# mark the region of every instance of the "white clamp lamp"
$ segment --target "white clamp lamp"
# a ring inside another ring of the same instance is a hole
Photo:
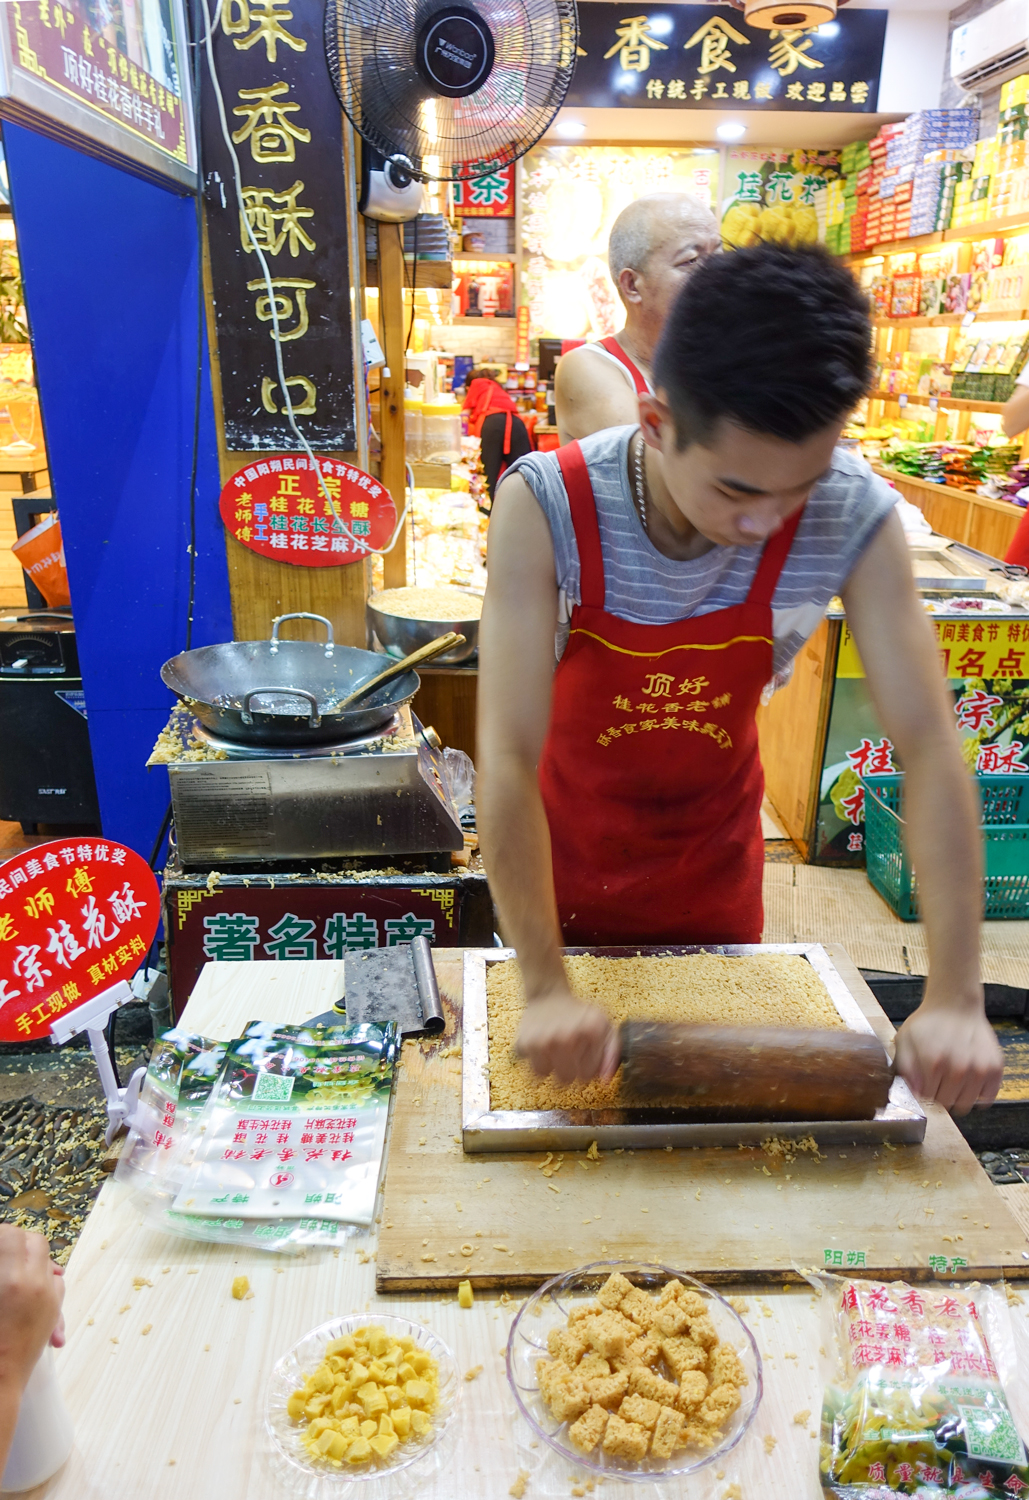
[[[53,1045],[58,1046],[85,1031],[88,1035],[106,1098],[108,1125],[105,1135],[105,1144],[109,1146],[123,1125],[132,1126],[137,1110],[140,1090],[146,1071],[143,1067],[136,1069],[126,1087],[120,1087],[112,1062],[105,1031],[111,1016],[126,1003],[136,998],[129,984],[124,981],[119,981],[52,1023],[50,1030]]]

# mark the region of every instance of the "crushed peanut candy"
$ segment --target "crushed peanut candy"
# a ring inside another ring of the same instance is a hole
[[[523,1500],[529,1477],[528,1471],[520,1469],[514,1482],[511,1486],[508,1493],[516,1500]]]
[[[800,1426],[806,1426],[811,1414],[810,1409],[805,1409],[794,1414],[793,1419],[794,1424]]]
[[[437,1361],[411,1337],[393,1338],[383,1327],[371,1325],[327,1343],[322,1362],[287,1400],[287,1413],[294,1423],[306,1425],[301,1439],[312,1460],[335,1468],[387,1462],[402,1445],[427,1437],[433,1429],[432,1415],[439,1403]]]
[[[471,1368],[465,1373],[464,1378],[465,1382],[470,1382],[474,1380],[482,1373],[484,1366],[480,1364]]]
[[[763,1443],[765,1448],[766,1454],[771,1455],[777,1444],[777,1438],[771,1434],[765,1434],[763,1438]]]
[[[817,1142],[813,1136],[809,1135],[801,1138],[793,1139],[770,1136],[761,1142],[761,1150],[772,1159],[782,1160],[787,1166],[794,1163],[798,1153],[811,1153],[815,1159],[820,1161],[828,1159],[819,1150]]]
[[[611,959],[579,954],[564,961],[573,992],[603,1008],[615,1022],[640,1019],[720,1024],[845,1028],[824,984],[807,961],[798,955],[769,954],[732,958],[709,954]],[[511,959],[489,966],[487,989],[491,1108],[524,1110],[621,1107],[634,1102],[648,1108],[677,1100],[634,1099],[621,1088],[621,1068],[611,1081],[564,1084],[534,1075],[528,1062],[515,1056],[514,1044],[525,1002],[518,961]]]
[[[248,1277],[242,1275],[233,1279],[231,1290],[232,1297],[236,1300],[244,1300],[250,1288]]]

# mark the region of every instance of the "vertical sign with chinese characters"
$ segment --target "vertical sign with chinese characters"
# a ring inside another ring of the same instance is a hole
[[[47,1036],[53,1018],[102,992],[120,979],[130,979],[147,955],[159,918],[159,894],[155,877],[143,858],[126,847],[104,839],[81,841],[68,838],[41,845],[0,865],[0,1041],[25,1041]]]
[[[297,448],[277,376],[272,309],[278,320],[284,371],[294,413],[312,448],[352,451],[357,446],[341,114],[325,64],[321,11],[289,0],[226,0],[214,38],[215,57],[231,134],[240,163],[243,203],[236,201],[232,163],[224,143],[210,77],[205,73],[202,96],[204,190],[226,449],[237,452]],[[270,268],[270,292],[252,243],[258,244]]]
[[[630,14],[611,4],[587,0],[578,7],[580,26],[579,57],[566,104],[590,107],[722,108],[822,112],[875,112],[887,18],[886,10],[841,10],[831,24],[806,30],[768,30],[747,25],[738,11],[727,6],[669,5],[651,13]]]

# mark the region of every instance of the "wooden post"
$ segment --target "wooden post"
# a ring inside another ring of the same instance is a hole
[[[380,325],[382,344],[386,362],[380,380],[380,432],[382,447],[380,479],[392,496],[399,516],[403,508],[406,493],[404,419],[405,357],[403,225],[380,223],[378,227],[378,258]],[[384,556],[384,579],[386,587],[403,587],[407,581],[407,526],[406,522],[392,551]]]

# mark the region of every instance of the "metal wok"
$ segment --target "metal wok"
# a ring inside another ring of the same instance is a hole
[[[187,704],[203,726],[219,736],[244,743],[299,746],[343,741],[388,725],[398,708],[414,698],[421,681],[413,669],[387,684],[359,706],[340,711],[335,707],[359,686],[382,670],[384,658],[380,653],[335,645],[331,623],[322,616],[297,612],[275,618],[269,641],[230,642],[187,651],[167,661],[160,671],[163,682]],[[296,618],[315,620],[326,626],[327,642],[279,641],[279,627],[283,621]]]

